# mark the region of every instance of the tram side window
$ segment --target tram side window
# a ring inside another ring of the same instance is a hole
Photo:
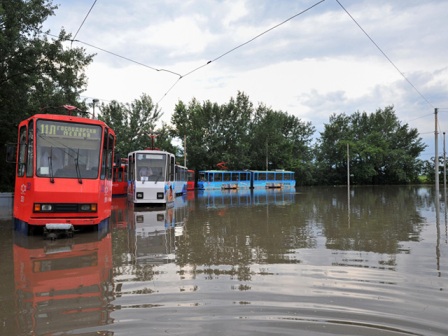
[[[17,161],[18,165],[17,169],[17,174],[19,177],[23,177],[25,172],[26,162],[26,158],[27,140],[26,142],[27,136],[27,131],[26,126],[22,126],[20,129],[19,147],[19,151]]]
[[[111,134],[109,134],[108,138],[107,157],[107,179],[110,180],[112,179],[113,171],[113,161],[114,141],[114,136]]]
[[[26,169],[26,173],[27,177],[32,177],[33,175],[33,170],[34,166],[33,164],[34,154],[33,156],[34,150],[34,133],[33,129],[34,127],[34,123],[32,119],[29,123],[28,128],[28,151]]]
[[[282,181],[283,179],[283,173],[277,173],[275,176],[276,180],[278,181]]]
[[[266,179],[267,174],[263,173],[257,173],[258,179],[258,180],[263,181],[267,180]]]
[[[242,173],[240,174],[241,176],[241,181],[249,181],[250,179],[250,174],[248,173]]]
[[[112,161],[114,142],[114,138],[112,134],[109,134],[107,130],[105,130],[103,140],[102,160],[101,169],[101,179],[105,179],[105,178],[109,180],[112,178],[112,166],[113,162]]]
[[[219,182],[223,181],[222,180],[222,173],[215,173],[214,176],[214,181]]]
[[[241,174],[237,173],[232,173],[232,181],[238,181],[239,179],[239,175]]]
[[[132,155],[128,157],[128,177],[130,181],[134,180],[135,173],[135,169],[134,158],[135,154],[132,154]]]
[[[175,176],[174,175],[175,159],[175,157],[173,156],[169,156],[170,158],[170,166],[169,177],[169,181],[174,181]]]

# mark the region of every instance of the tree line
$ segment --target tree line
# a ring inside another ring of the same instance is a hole
[[[260,102],[256,107],[245,93],[237,92],[236,97],[232,97],[224,104],[192,98],[190,102],[178,101],[173,110],[170,124],[163,123],[157,127],[163,114],[148,94],[143,94],[132,102],[126,104],[115,101],[99,104],[99,117],[115,130],[117,137],[116,151],[124,158],[130,151],[151,147],[155,139],[156,147],[176,154],[180,165],[186,160],[188,168],[197,170],[216,169],[219,162],[226,162],[228,169],[283,169],[295,171],[298,185],[324,185],[345,184],[347,177],[347,156],[352,176],[351,183],[362,184],[398,184],[419,182],[422,174],[434,180],[434,161],[422,161],[418,158],[426,146],[416,130],[398,120],[392,105],[371,113],[363,112],[332,114],[322,132],[314,139],[315,129],[313,125],[283,111],[275,110]],[[68,47],[71,36],[62,29],[57,36],[42,31],[42,23],[58,9],[48,0],[6,1],[0,3],[0,52],[3,56],[0,65],[0,139],[2,144],[16,142],[18,122],[36,113],[62,113],[55,108],[66,104],[74,105],[84,111],[93,106],[80,98],[87,84],[85,70],[93,61],[94,55],[90,55],[82,48]],[[0,177],[0,191],[12,191],[14,180],[14,167],[7,165]],[[5,158],[5,146],[1,146],[0,155]]]
[[[421,175],[430,165],[420,160],[419,156],[426,147],[416,130],[401,122],[396,116],[393,106],[387,106],[372,113],[356,112],[349,114],[332,114],[319,137],[314,141],[315,128],[311,122],[304,122],[299,118],[282,111],[277,111],[263,104],[255,106],[244,92],[238,92],[236,97],[231,97],[228,102],[220,105],[208,100],[201,102],[194,98],[189,102],[177,101],[171,119],[171,125],[164,124],[156,130],[156,125],[162,115],[149,96],[145,94],[130,104],[122,104],[115,102],[100,105],[101,118],[113,128],[117,135],[117,151],[123,154],[139,149],[150,148],[155,136],[157,148],[176,153],[179,163],[187,162],[188,168],[196,170],[217,169],[217,164],[223,161],[230,170],[242,170],[246,169],[263,170],[282,169],[295,171],[298,185],[323,185],[346,184],[348,165],[351,173],[351,184],[399,184],[418,183]],[[182,145],[175,146],[173,140]]]

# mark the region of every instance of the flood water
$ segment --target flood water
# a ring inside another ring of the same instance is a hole
[[[148,211],[128,208],[125,199],[115,197],[109,231],[76,233],[73,238],[48,241],[39,236],[26,237],[13,231],[12,218],[0,219],[0,335],[310,335],[448,335],[448,222],[443,200],[436,206],[433,188],[423,186],[389,187],[352,187],[349,197],[346,187],[318,188],[298,188],[293,192],[266,191],[252,192],[193,192],[184,197],[178,197],[174,208],[161,211]]]

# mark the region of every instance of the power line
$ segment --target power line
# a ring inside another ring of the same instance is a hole
[[[211,63],[216,61],[221,58],[246,45],[269,32],[279,27],[289,21],[300,15],[301,15],[320,4],[326,0],[322,0],[302,11],[290,17],[276,25],[266,30],[245,42],[233,48],[217,57],[198,67],[192,70],[183,76],[184,77],[202,68]]]
[[[155,71],[162,72],[166,72],[182,77],[180,74],[170,70],[161,68],[156,68],[142,63],[120,55],[110,51],[104,49],[79,40],[70,40],[73,42],[77,42],[88,46],[93,48],[104,52],[123,59],[136,64],[150,69]]]
[[[80,30],[84,24],[87,18],[95,5],[97,1],[98,0],[94,0],[94,1],[91,7],[85,17],[77,31],[74,36],[73,39],[75,39]]]
[[[379,46],[369,35],[353,17],[347,10],[339,1],[340,0],[336,0],[336,1],[340,6],[361,30],[369,39],[383,55],[400,74],[411,86],[420,96],[427,104],[434,108],[434,107],[426,98],[413,84],[399,69],[394,63]]]

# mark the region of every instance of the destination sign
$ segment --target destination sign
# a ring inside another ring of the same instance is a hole
[[[37,130],[40,134],[44,134],[50,136],[60,136],[72,138],[80,138],[101,139],[101,128],[98,126],[91,126],[83,124],[75,123],[56,122],[45,120],[38,120],[37,125]]]

